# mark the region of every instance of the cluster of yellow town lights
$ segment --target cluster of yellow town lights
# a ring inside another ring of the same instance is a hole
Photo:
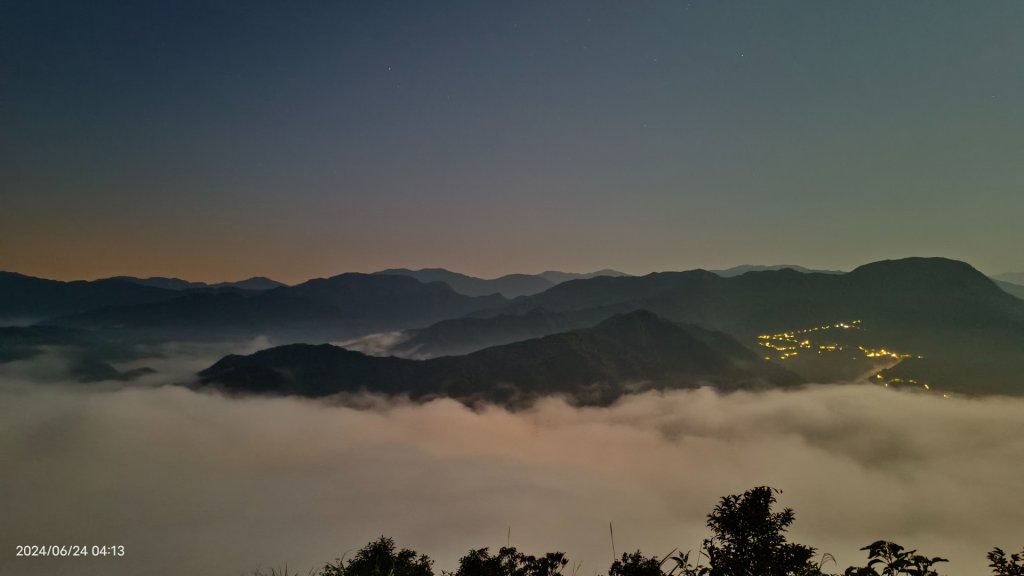
[[[834,330],[861,330],[861,320],[855,320],[848,322],[840,322],[833,324],[758,336],[758,345],[771,351],[763,359],[771,361],[774,355],[775,359],[783,361],[797,356],[802,352],[806,353],[815,352],[819,354],[842,351],[848,347],[835,343],[814,344],[807,336],[813,333]],[[901,360],[915,356],[910,354],[902,353],[885,348],[870,348],[863,346],[856,346],[865,358]],[[882,373],[877,373],[873,378],[887,387],[891,385],[920,387],[924,390],[931,390],[930,385],[913,379],[894,378],[886,379]]]
[[[902,354],[882,348],[880,349],[876,349],[866,348],[862,346],[857,347],[869,358],[879,358],[888,357],[894,359],[902,359],[911,357],[911,354]]]
[[[919,387],[927,391],[931,391],[931,386],[927,383],[922,383],[915,379],[907,379],[896,377],[885,379],[884,375],[878,372],[874,377],[887,388],[891,385],[896,386],[904,386]],[[949,394],[943,393],[943,398],[949,398]]]
[[[860,319],[848,323],[842,322],[830,325],[825,325],[773,334],[758,335],[759,345],[779,353],[778,360],[784,360],[798,355],[801,350],[808,351],[815,351],[819,354],[826,352],[835,352],[844,350],[844,346],[833,343],[813,345],[810,340],[804,336],[811,333],[837,329],[841,330],[860,329]],[[765,360],[772,360],[771,356],[765,356]]]

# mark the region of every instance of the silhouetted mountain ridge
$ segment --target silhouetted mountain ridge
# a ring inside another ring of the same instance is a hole
[[[726,279],[704,270],[655,273],[640,277],[607,277],[566,282],[537,295],[516,300],[504,312],[524,311],[537,308],[560,312],[606,306],[630,306],[649,309],[674,320],[689,321],[727,330],[756,331],[848,317],[872,316],[884,322],[894,313],[927,324],[936,324],[973,315],[995,323],[1016,323],[1024,318],[1020,302],[998,288],[994,282],[965,263],[939,258],[911,258],[867,264],[845,274],[800,273],[789,269],[749,273]],[[947,309],[952,304],[966,304],[954,310]]]
[[[153,303],[130,306],[113,306],[51,320],[53,324],[104,330],[119,330],[149,338],[202,340],[250,338],[261,335],[288,341],[325,341],[346,339],[377,331],[427,325],[445,318],[461,316],[482,309],[503,305],[508,301],[497,295],[474,298],[459,294],[443,283],[423,283],[409,277],[348,273],[328,278],[314,279],[295,286],[276,288],[264,291],[188,291],[173,298]]]
[[[11,272],[0,272],[0,319],[40,319],[58,315],[71,314],[110,305],[121,304],[127,305],[154,302],[178,296],[176,291],[149,286],[144,286],[124,280],[108,279],[89,281],[61,281],[38,278]]]
[[[406,331],[406,336],[390,349],[389,353],[404,357],[430,357],[465,354],[484,348],[591,326],[608,317],[615,312],[602,309],[589,310],[582,312],[554,313],[541,309],[533,309],[521,314],[504,314],[488,317],[469,317],[444,320],[424,328]]]
[[[538,275],[550,281],[554,284],[557,284],[571,280],[586,279],[602,276],[610,276],[615,277],[631,275],[612,269],[607,268],[588,273],[574,273],[551,270],[545,271]]]
[[[729,277],[738,276],[750,272],[776,271],[786,269],[788,269],[803,273],[812,273],[841,274],[845,272],[837,270],[828,270],[812,269],[797,265],[784,264],[776,265],[752,265],[748,264],[736,266],[727,269],[711,271],[722,277]]]
[[[266,335],[279,342],[318,342],[345,341],[371,334],[405,330],[405,339],[393,351],[409,356],[454,354],[592,326],[613,315],[643,308],[670,320],[725,332],[756,348],[758,335],[858,319],[871,337],[861,342],[915,355],[891,371],[915,379],[926,374],[930,382],[952,391],[983,393],[1021,393],[1021,352],[1024,348],[1024,303],[966,263],[940,258],[911,258],[871,263],[844,274],[803,273],[790,269],[746,273],[726,278],[704,270],[656,273],[640,277],[599,277],[571,280],[511,302],[499,296],[468,297],[439,282],[422,283],[408,276],[381,274],[346,274],[264,291],[218,288],[167,290],[112,279],[90,282],[57,282],[10,273],[0,274],[0,309],[6,317],[46,316],[56,310],[69,311],[49,323],[91,329],[108,341],[165,340],[234,340]]]
[[[521,406],[544,394],[565,394],[582,403],[606,404],[626,392],[650,388],[679,388],[712,384],[723,389],[797,385],[800,378],[763,360],[728,335],[666,321],[644,310],[615,316],[591,328],[572,331],[486,349],[463,356],[451,356],[422,361],[370,356],[329,345],[292,345],[264,350],[248,356],[227,356],[200,374],[202,386],[212,385],[229,391],[282,394],[317,397],[341,393],[369,392],[408,396],[419,399],[445,395],[465,402],[486,401]]]
[[[379,274],[409,276],[424,282],[444,282],[461,294],[472,296],[483,296],[498,293],[508,298],[512,298],[539,293],[561,282],[572,279],[587,278],[602,275],[622,275],[622,273],[608,269],[591,273],[581,274],[550,271],[535,275],[518,273],[505,275],[494,279],[483,279],[439,268],[428,268],[416,270],[398,268],[384,270],[374,273]]]
[[[1008,272],[1006,273],[1000,274],[993,276],[993,279],[1005,282],[1009,282],[1018,285],[1024,285],[1024,272]]]
[[[535,296],[520,298],[502,310],[489,313],[495,334],[509,317],[541,308],[551,314],[570,314],[595,317],[633,309],[647,309],[671,320],[690,323],[725,332],[753,345],[757,335],[859,319],[880,345],[926,357],[908,363],[946,390],[981,393],[1021,393],[1021,352],[1024,348],[1024,302],[1004,292],[991,280],[966,263],[941,258],[911,258],[870,263],[845,274],[802,273],[790,269],[747,273],[727,279],[703,270],[657,273],[639,277],[604,277],[566,282]],[[447,341],[459,341],[458,334],[448,333]],[[432,331],[429,327],[421,332],[421,339]]]
[[[1010,282],[995,280],[996,285],[1000,287],[1004,291],[1020,299],[1024,299],[1024,285],[1015,284]]]
[[[191,281],[170,277],[152,277],[142,278],[130,276],[117,276],[110,279],[122,280],[142,285],[174,290],[182,290],[215,288],[234,288],[246,290],[267,290],[278,287],[285,286],[285,284],[263,276],[255,276],[247,279],[236,281],[213,283],[209,283],[197,281]]]

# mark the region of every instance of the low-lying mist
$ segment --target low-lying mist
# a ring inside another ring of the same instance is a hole
[[[447,399],[422,405],[367,398],[363,409],[299,399],[229,398],[159,383],[178,380],[202,366],[209,352],[183,346],[143,363],[161,371],[133,385],[61,384],[56,354],[7,365],[0,373],[0,492],[5,500],[0,525],[0,574],[237,574],[260,567],[288,565],[302,572],[358,548],[381,533],[436,559],[435,571],[455,568],[459,557],[473,547],[511,544],[528,553],[564,550],[585,575],[606,571],[612,558],[607,523],[614,523],[616,550],[663,555],[676,547],[696,550],[707,533],[703,522],[719,497],[763,484],[782,489],[780,503],[797,511],[791,539],[836,556],[835,573],[866,558],[858,549],[876,539],[889,539],[951,560],[942,571],[957,575],[985,573],[985,553],[994,546],[1017,549],[1024,543],[1024,398],[948,399],[863,385],[817,386],[798,391],[719,394],[709,389],[629,396],[609,408],[574,408],[555,398],[542,401],[530,410],[513,413],[495,407],[474,411]],[[15,545],[125,545],[124,558],[15,558]]]

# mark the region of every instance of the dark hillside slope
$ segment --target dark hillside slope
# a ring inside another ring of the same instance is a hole
[[[1020,375],[1024,365],[1024,302],[1000,289],[993,281],[965,263],[941,258],[910,258],[867,264],[845,274],[802,273],[791,270],[752,272],[726,279],[702,270],[621,278],[606,277],[566,282],[537,295],[516,300],[503,313],[523,312],[539,307],[554,313],[571,313],[593,308],[648,309],[664,317],[730,333],[742,341],[753,343],[757,335],[858,319],[879,344],[926,357],[914,363],[928,373],[931,380],[952,391],[984,393],[1023,393],[1024,387]]]
[[[487,317],[467,317],[444,320],[426,327],[407,331],[407,338],[391,348],[390,353],[404,357],[426,358],[447,355],[458,355],[467,354],[481,349],[591,326],[616,314],[614,309],[597,309],[574,312],[554,313],[539,309],[534,309],[522,314],[505,314]]]
[[[249,356],[228,356],[201,373],[201,384],[236,392],[288,394],[316,397],[340,393],[365,391],[423,398],[446,396],[469,402],[483,400],[518,406],[547,394],[565,394],[582,403],[608,403],[626,392],[649,388],[678,388],[712,384],[724,389],[795,385],[801,381],[796,375],[763,360],[727,335],[663,320],[644,310],[613,317],[592,328],[572,331],[487,349],[463,356],[451,356],[422,361],[373,357],[332,346],[297,345],[268,349]]]

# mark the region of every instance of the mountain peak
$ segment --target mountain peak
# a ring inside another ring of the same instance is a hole
[[[812,269],[797,265],[788,264],[766,265],[757,265],[745,264],[722,270],[713,270],[714,273],[722,277],[730,277],[742,275],[751,272],[792,271],[803,273],[842,274],[842,271],[834,270],[826,270]]]
[[[758,356],[727,335],[672,323],[644,310],[614,316],[594,328],[575,330],[488,348],[466,355],[417,360],[370,356],[331,346],[292,345],[264,350],[248,356],[228,356],[200,373],[200,386],[217,386],[231,391],[311,396],[363,391],[404,395],[417,399],[445,396],[469,403],[488,401],[513,407],[527,406],[540,395],[563,394],[583,404],[606,404],[631,391],[648,388],[677,388],[714,384],[726,389],[771,385],[786,386],[800,383],[798,376],[761,360]]]
[[[614,315],[599,323],[595,328],[604,329],[612,329],[619,330],[629,327],[640,327],[672,325],[675,324],[646,309],[639,309]]]
[[[965,262],[941,257],[909,257],[901,259],[884,260],[863,265],[856,268],[850,273],[851,276],[884,278],[888,281],[904,280],[925,282],[932,281],[946,281],[957,280],[961,282],[973,282],[988,286],[993,285],[992,281],[979,271]]]

